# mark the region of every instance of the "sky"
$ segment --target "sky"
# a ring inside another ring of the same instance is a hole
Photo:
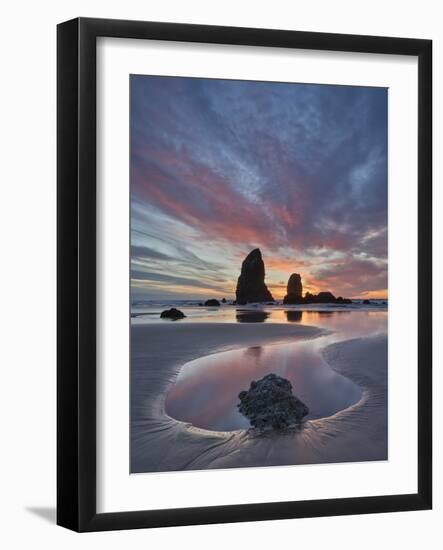
[[[130,75],[131,288],[133,300],[233,298],[242,261],[253,248],[260,247],[265,265],[266,283],[276,300],[285,296],[288,277],[294,272],[301,274],[304,292],[330,291],[342,297],[387,297],[387,89],[379,88]]]

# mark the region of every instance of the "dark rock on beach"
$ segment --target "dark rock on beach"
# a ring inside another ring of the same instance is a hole
[[[236,293],[236,303],[240,305],[253,302],[265,302],[274,301],[273,297],[265,283],[265,269],[260,249],[257,248],[251,251],[242,263],[241,273],[238,279]]]
[[[369,305],[371,304],[370,300],[366,299],[364,299],[363,302],[364,305]]]
[[[204,304],[205,306],[214,307],[218,307],[221,305],[219,301],[216,299],[207,299]]]
[[[240,392],[239,396],[240,402],[238,405],[239,412],[249,419],[252,426],[261,430],[268,428],[276,430],[282,430],[298,423],[309,413],[308,407],[292,393],[292,385],[290,381],[275,374],[271,373],[259,380],[251,382],[249,390]]]
[[[177,320],[185,318],[186,316],[183,312],[175,308],[172,308],[168,310],[164,310],[160,315],[160,318],[166,318],[168,319]]]

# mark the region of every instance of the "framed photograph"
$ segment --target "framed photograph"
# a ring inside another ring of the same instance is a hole
[[[432,505],[431,277],[432,43],[428,40],[81,18],[58,25],[58,524],[77,531],[90,531],[430,509]]]

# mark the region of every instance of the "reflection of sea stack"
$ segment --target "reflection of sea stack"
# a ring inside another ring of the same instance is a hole
[[[236,293],[236,298],[237,304],[242,305],[251,302],[262,302],[273,301],[273,298],[264,281],[265,275],[264,263],[261,255],[261,251],[257,248],[250,252],[243,262],[241,269],[241,273],[238,279]]]
[[[292,273],[288,281],[287,288],[287,294],[284,298],[283,303],[286,304],[298,304],[303,303],[302,293],[302,289],[301,276],[296,273]]]

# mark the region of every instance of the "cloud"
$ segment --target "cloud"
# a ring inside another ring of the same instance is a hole
[[[203,287],[208,289],[212,289],[218,291],[222,290],[221,288],[214,285],[203,284],[202,280],[170,275],[162,273],[148,272],[137,270],[131,270],[131,278],[140,281],[146,281],[165,282],[169,284],[173,287],[176,286],[195,287],[199,288]]]
[[[138,76],[131,76],[131,190],[134,257],[155,262],[156,270],[173,268],[179,277],[201,271],[204,282],[210,277],[231,278],[233,287],[242,257],[257,245],[269,259],[267,274],[276,285],[286,270],[298,270],[317,281],[322,261],[324,270],[333,264],[347,281],[331,278],[331,284],[352,284],[353,277],[358,278],[354,288],[364,290],[365,280],[358,263],[351,262],[356,271],[343,270],[343,259],[363,254],[368,259],[385,261],[387,252],[387,94],[385,89],[372,88]],[[374,262],[380,281],[386,276],[381,262]]]
[[[152,259],[171,259],[168,255],[145,246],[141,246],[131,245],[131,258]]]
[[[368,292],[387,288],[387,263],[372,260],[349,257],[344,261],[335,263],[313,270],[313,280],[310,282],[324,290],[332,290],[337,294],[354,297],[368,293]]]

